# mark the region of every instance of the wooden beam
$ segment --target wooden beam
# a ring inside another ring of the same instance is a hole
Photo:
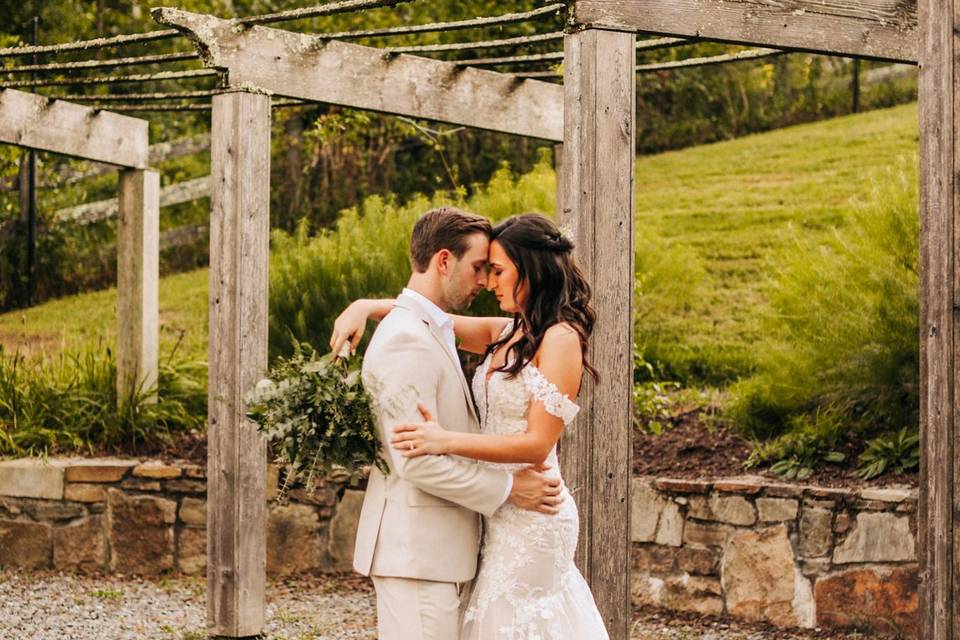
[[[0,142],[137,169],[146,168],[148,163],[148,121],[61,101],[11,89],[0,89]]]
[[[61,220],[68,221],[74,221],[80,224],[89,224],[114,217],[118,213],[119,203],[117,199],[108,199],[83,204],[54,211],[54,216]],[[210,176],[205,176],[169,185],[161,189],[159,193],[159,204],[161,208],[192,201],[210,196]]]
[[[62,188],[64,184],[72,184],[79,181],[103,175],[116,170],[115,166],[102,163],[88,163],[84,162],[73,166],[61,163],[48,168],[40,173],[40,188]],[[149,146],[148,165],[152,167],[165,161],[202,153],[210,149],[209,134],[200,134],[192,137],[156,144]],[[15,178],[0,178],[0,191],[10,191],[17,190]]]
[[[960,505],[958,453],[958,392],[960,357],[960,254],[958,250],[958,197],[957,172],[960,167],[960,157],[956,152],[960,127],[960,84],[956,62],[960,49],[956,34],[956,0],[924,0],[919,4],[921,37],[919,85],[920,109],[920,234],[921,448],[918,538],[920,553],[920,607],[918,635],[925,640],[958,640],[960,636],[960,608],[957,601],[960,534],[957,530],[957,515]]]
[[[284,96],[473,127],[560,142],[563,135],[562,111],[563,107],[562,88],[550,83],[518,79],[493,71],[462,67],[454,63],[405,54],[389,55],[376,48],[338,41],[325,41],[315,37],[259,26],[239,30],[235,22],[173,9],[161,8],[152,11],[156,21],[183,30],[198,46],[208,66],[226,69],[230,86],[257,89]]]
[[[158,380],[158,340],[159,238],[159,173],[147,170],[125,170],[120,172],[119,187],[119,215],[117,235],[118,320],[117,375],[118,402],[122,404],[133,392],[141,393],[155,388]],[[157,400],[154,392],[150,399]]]
[[[563,220],[572,223],[577,257],[591,283],[597,319],[591,340],[590,357],[603,378],[600,385],[587,378],[580,396],[581,411],[575,425],[567,431],[561,445],[563,474],[568,485],[574,488],[582,519],[577,562],[590,584],[612,640],[628,640],[630,609],[629,578],[630,554],[629,515],[632,442],[632,299],[634,264],[633,218],[635,78],[634,67],[634,34],[590,29],[566,36],[564,74],[565,104],[565,138],[561,167],[565,184],[562,188]]]
[[[788,0],[777,2],[758,0],[575,0],[571,9],[572,20],[575,25],[696,38],[726,42],[902,62],[917,62],[918,40],[916,0],[839,0],[832,2],[817,0]]]
[[[209,317],[208,454],[208,630],[215,636],[237,637],[256,636],[263,631],[266,545],[265,443],[246,414],[243,398],[263,375],[267,364],[270,139],[270,97],[264,94],[230,92],[214,97],[212,120]]]
[[[168,230],[160,233],[159,244],[161,250],[198,242],[207,237],[208,231],[208,225],[204,224],[195,224],[193,225],[187,225]]]

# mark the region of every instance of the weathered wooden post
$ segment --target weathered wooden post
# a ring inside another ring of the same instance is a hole
[[[257,636],[263,630],[266,550],[265,443],[246,416],[243,398],[264,373],[267,363],[270,137],[270,98],[266,94],[233,91],[214,96],[212,117],[209,317],[208,454],[207,522],[208,548],[208,628],[213,635],[231,637]]]
[[[629,494],[632,453],[632,297],[634,262],[633,221],[635,82],[635,33],[588,28],[565,36],[564,89],[563,210],[562,219],[573,226],[578,260],[585,269],[592,285],[597,319],[589,354],[602,377],[599,385],[587,378],[580,396],[581,411],[574,427],[567,432],[561,445],[563,474],[575,493],[581,514],[581,534],[577,562],[589,581],[612,639],[627,640],[630,617],[629,577]]]
[[[956,7],[953,1],[920,0],[918,7],[920,37],[919,60],[920,131],[921,299],[921,473],[919,515],[919,539],[921,572],[919,637],[925,640],[955,640],[960,637],[960,608],[957,603],[958,583],[958,546],[960,539],[957,530],[958,484],[957,405],[958,364],[960,293],[960,271],[958,267],[957,182],[958,159],[957,146],[960,89],[956,62],[960,49],[956,28]]]
[[[118,403],[131,399],[131,394],[155,389],[158,377],[158,329],[159,247],[159,173],[150,170],[126,169],[119,172],[118,224],[117,233],[117,314],[118,321],[117,380]],[[156,401],[156,392],[150,398]]]

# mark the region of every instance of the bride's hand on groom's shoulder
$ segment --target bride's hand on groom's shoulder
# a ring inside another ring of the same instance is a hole
[[[424,418],[424,422],[415,422],[398,424],[393,428],[394,436],[389,443],[400,452],[402,456],[408,458],[426,455],[441,455],[450,453],[449,447],[451,439],[451,434],[442,428],[435,420],[428,408],[422,404],[418,402],[418,410]]]
[[[349,342],[350,353],[356,353],[356,350],[365,330],[369,312],[360,301],[354,301],[335,320],[330,341],[331,352],[340,355],[347,355],[341,352]]]

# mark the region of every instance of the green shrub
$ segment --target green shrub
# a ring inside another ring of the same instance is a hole
[[[791,430],[794,417],[827,409],[844,416],[851,427],[883,431],[905,424],[918,424],[919,337],[919,229],[916,158],[909,158],[877,188],[873,206],[861,208],[822,246],[798,240],[783,259],[772,289],[771,312],[764,322],[764,336],[756,346],[757,373],[734,386],[725,414],[745,435],[766,439]]]
[[[677,382],[658,379],[658,375],[653,365],[645,360],[641,352],[635,346],[634,353],[634,381],[632,393],[633,424],[635,428],[642,432],[659,435],[670,425],[668,421],[671,417],[674,404],[671,392],[679,389],[681,385]]]
[[[904,428],[895,433],[889,433],[881,435],[868,441],[866,449],[859,457],[860,466],[859,473],[861,478],[868,480],[878,476],[889,470],[899,474],[919,468],[920,444],[919,434],[914,430]]]
[[[0,347],[0,454],[17,456],[47,454],[81,450],[93,452],[142,443],[160,443],[168,441],[175,432],[204,429],[206,410],[206,363],[175,361],[171,359],[161,363],[157,391],[158,403],[145,402],[154,389],[138,389],[118,407],[116,387],[116,361],[110,349],[92,348],[76,353],[27,359],[19,353],[7,354]]]
[[[308,343],[322,351],[327,344],[334,319],[353,300],[364,297],[394,297],[402,288],[411,274],[408,258],[409,237],[414,223],[428,209],[443,205],[455,205],[486,216],[495,222],[515,214],[533,210],[551,215],[554,210],[555,176],[546,152],[532,171],[518,178],[504,165],[486,186],[475,186],[473,195],[466,199],[463,193],[439,192],[430,197],[418,196],[405,203],[374,196],[366,199],[361,206],[343,211],[334,228],[312,237],[306,224],[302,222],[294,235],[275,230],[272,236],[270,296],[270,358],[291,355],[294,340]],[[483,295],[471,308],[472,313],[498,315],[494,297]]]
[[[439,192],[430,197],[420,195],[405,203],[374,196],[366,199],[361,206],[343,211],[334,227],[314,235],[303,220],[293,235],[276,229],[272,234],[270,298],[270,358],[291,355],[294,341],[307,342],[323,352],[336,315],[351,301],[363,297],[391,297],[397,294],[409,278],[408,246],[411,228],[421,214],[433,207],[450,204],[487,216],[495,223],[511,215],[535,210],[554,216],[556,179],[545,149],[533,171],[517,177],[504,165],[486,185],[476,185],[470,198],[459,192]],[[706,273],[701,258],[692,249],[663,239],[652,227],[643,224],[636,229],[635,338],[643,361],[653,363],[654,369],[637,368],[638,380],[651,380],[671,376],[683,379],[696,373],[698,355],[689,350],[677,332],[665,330],[661,318],[691,311],[699,294]],[[471,307],[471,314],[499,315],[495,299],[483,293]]]
[[[634,427],[644,432],[659,435],[670,426],[669,422],[674,404],[669,392],[678,390],[680,386],[677,382],[651,380],[633,384],[633,419]]]
[[[757,443],[744,465],[750,468],[772,463],[769,470],[788,479],[804,480],[826,463],[839,463],[845,459],[845,455],[835,449],[843,438],[846,424],[843,416],[833,410],[826,410],[812,415],[802,414],[791,417],[788,432],[764,443]]]

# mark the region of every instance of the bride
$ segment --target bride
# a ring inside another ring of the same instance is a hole
[[[551,220],[533,213],[508,218],[491,232],[487,288],[495,294],[503,310],[513,318],[452,316],[459,348],[486,356],[475,372],[472,388],[481,421],[481,434],[445,431],[421,405],[424,422],[397,425],[391,444],[405,456],[452,455],[475,459],[510,472],[526,466],[544,463],[559,478],[556,446],[564,427],[572,421],[580,408],[574,403],[585,371],[597,377],[586,356],[595,315],[589,304],[591,291],[572,255],[573,243],[561,234]],[[566,487],[556,516],[525,510],[506,503],[484,521],[482,560],[462,621],[460,640],[602,640],[608,637],[589,588],[574,562],[579,526],[578,509]],[[336,335],[353,337],[356,344],[368,317],[383,318],[391,308],[393,300],[359,300],[337,319]]]

